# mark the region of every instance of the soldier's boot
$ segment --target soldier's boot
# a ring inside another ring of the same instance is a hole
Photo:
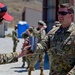
[[[27,70],[35,71],[35,68],[33,67],[29,68],[31,67],[28,67]]]
[[[27,66],[26,68],[28,71],[29,67],[29,66]]]
[[[25,62],[23,62],[22,67],[26,66],[25,65]]]
[[[15,52],[15,50],[12,51]]]
[[[28,71],[28,75],[31,75],[31,71],[33,71],[33,67],[30,67]]]
[[[29,75],[31,75],[31,71],[29,69],[28,74]]]
[[[16,48],[13,48],[13,52],[16,52]]]
[[[44,75],[43,71],[43,67],[40,67],[40,75]]]
[[[29,70],[29,66],[27,66],[26,69]]]

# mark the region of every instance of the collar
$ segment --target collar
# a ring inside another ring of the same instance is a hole
[[[57,33],[65,32],[70,33],[74,30],[75,26],[75,24],[74,23],[70,23],[72,24],[68,27],[66,28],[62,28],[61,25],[57,31]]]

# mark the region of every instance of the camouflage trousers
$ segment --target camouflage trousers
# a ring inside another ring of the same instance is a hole
[[[26,57],[22,57],[22,62],[26,62],[27,57],[25,56]]]
[[[27,61],[28,67],[30,67],[30,63],[31,55],[30,55],[28,56],[27,57]]]
[[[39,48],[43,49],[40,47],[42,46],[38,47],[37,47],[36,51],[34,53],[31,57],[30,62],[30,67],[34,67],[38,60],[40,63],[40,67],[43,67],[44,65],[44,61],[45,51],[44,53],[42,49],[40,53]]]
[[[22,62],[25,62],[23,63],[27,62],[29,68],[30,64],[31,55],[30,57],[30,55],[28,56],[22,57]]]
[[[41,54],[37,54],[37,56],[35,55],[32,56],[30,60],[30,67],[34,67],[37,62],[39,61],[40,68],[41,66],[43,69],[44,65],[44,55],[46,54],[43,53]]]
[[[16,40],[14,41],[13,42],[13,52],[16,52],[17,44]]]
[[[44,67],[44,59],[45,53],[41,53],[43,54],[39,54],[39,61],[40,67]]]

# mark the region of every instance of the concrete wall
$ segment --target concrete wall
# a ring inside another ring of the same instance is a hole
[[[37,25],[38,21],[42,19],[42,11],[40,11],[29,8],[26,7],[25,14],[25,21],[27,21],[27,23],[31,26],[37,27]]]

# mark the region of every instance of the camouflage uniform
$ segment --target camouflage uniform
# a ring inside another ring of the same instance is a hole
[[[12,35],[13,45],[13,52],[17,51],[16,50],[17,44],[19,41],[17,37],[17,33],[16,29],[17,29],[15,25],[15,30],[12,31]]]
[[[40,75],[44,75],[43,71],[44,67],[44,59],[45,53],[41,53],[40,55],[39,53],[39,58],[40,70]],[[39,35],[38,38],[38,42],[39,42],[44,39],[44,38],[46,34],[45,30],[41,30]]]
[[[18,58],[16,58],[17,53],[15,52],[11,53],[5,54],[0,54],[0,64],[4,64],[16,62],[18,61]]]
[[[22,67],[26,66],[25,65],[26,60],[27,62],[27,56],[23,56],[25,57],[22,57],[22,63],[23,61]],[[25,43],[27,38],[24,38],[24,43]],[[23,50],[23,49],[22,48],[22,50]]]
[[[75,24],[72,23],[70,26],[64,29],[62,29],[61,25],[60,27],[56,27],[54,28],[50,31],[49,32],[45,38],[44,40],[43,40],[39,43],[38,44],[35,52],[32,57],[35,59],[31,59],[30,70],[31,68],[32,66],[33,68],[34,63],[35,65],[38,59],[39,61],[39,56],[36,54],[42,53],[48,50],[49,61],[50,65],[50,74],[48,75],[67,75],[68,72],[70,75],[75,75],[75,66],[74,68],[75,64]]]
[[[26,66],[25,65],[25,61],[26,61],[28,65],[27,70],[29,68],[30,64],[30,59],[31,55],[23,57],[22,56],[22,60],[23,64],[22,67]],[[29,38],[29,35],[24,32],[23,31],[22,36],[24,39],[24,43],[27,41],[25,40]],[[33,31],[33,27],[30,27],[29,30],[31,32],[30,36],[33,36],[32,31]]]
[[[40,20],[39,23],[42,23],[43,25],[42,28],[40,30],[35,29],[33,31],[33,35],[38,38],[38,44],[39,42],[44,39],[45,35],[46,35],[46,33],[45,30],[43,28],[44,25],[46,25],[43,21]],[[43,52],[41,54],[39,54],[41,52],[38,50],[39,53],[37,53],[38,58],[39,57],[39,62],[40,62],[40,71],[42,71],[40,72],[40,75],[45,75],[43,74],[43,68],[44,68],[44,56],[45,56],[45,53]],[[30,60],[31,62],[30,62],[30,65],[34,60],[35,55],[32,55],[32,56]],[[35,63],[33,63],[33,65],[32,65],[32,71],[35,65]],[[31,73],[29,72],[29,75],[31,75]],[[38,61],[37,59],[36,62]],[[32,59],[32,60],[31,59]]]
[[[44,38],[46,34],[45,30],[40,30],[36,32],[38,34],[35,34],[38,39],[38,43],[39,42],[44,39]],[[41,68],[43,68],[44,62],[44,55],[46,54],[42,53],[40,54],[39,55],[40,67]]]

